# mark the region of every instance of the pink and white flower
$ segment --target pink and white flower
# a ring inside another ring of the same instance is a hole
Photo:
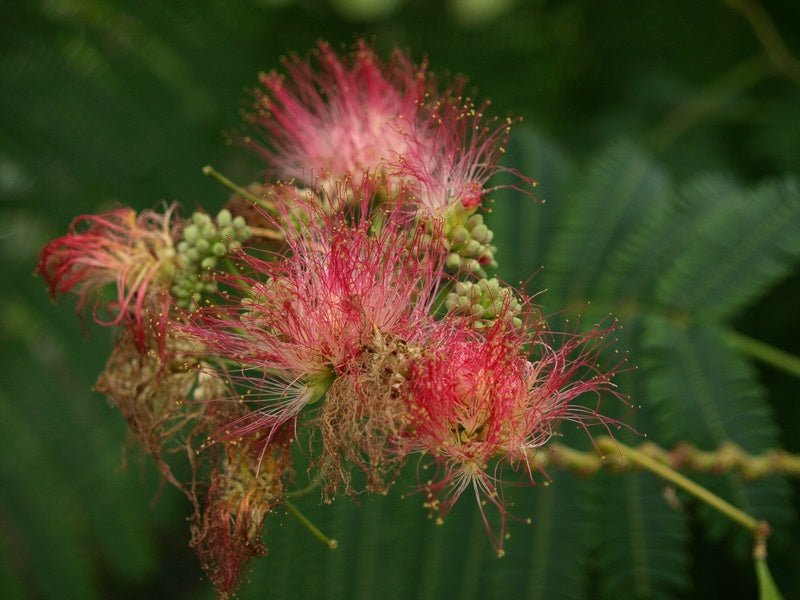
[[[418,227],[409,233],[407,220],[399,213],[369,214],[368,205],[330,212],[310,198],[304,199],[288,186],[284,197],[278,188],[274,201],[281,214],[275,226],[283,226],[288,247],[284,254],[268,260],[245,254],[239,256],[249,274],[228,278],[227,283],[244,291],[245,299],[238,305],[200,310],[188,330],[208,351],[234,363],[227,366],[229,378],[246,393],[243,399],[261,405],[246,417],[226,428],[226,438],[261,431],[266,434],[295,417],[305,406],[319,400],[336,377],[347,370],[374,339],[377,332],[385,336],[405,339],[418,335],[420,324],[427,321],[441,278],[443,256],[427,232]],[[346,204],[347,187],[341,185],[339,206]],[[361,185],[359,196],[369,197]]]
[[[424,62],[419,67],[404,53],[396,50],[388,62],[382,62],[362,39],[349,58],[340,58],[325,43],[320,43],[316,53],[316,65],[293,55],[285,61],[286,77],[274,72],[261,77],[265,90],[257,93],[257,113],[250,117],[255,128],[265,134],[262,141],[248,137],[244,140],[265,159],[272,175],[313,187],[350,176],[358,186],[364,173],[383,178],[390,194],[402,187],[411,193],[405,198],[426,217],[441,217],[457,205],[470,211],[479,206],[488,190],[487,182],[497,171],[508,137],[511,120],[500,121],[485,116],[489,103],[477,104],[461,95],[465,81],[458,79],[442,92]],[[532,181],[510,170],[524,184]]]
[[[598,329],[584,336],[575,334],[568,336],[559,348],[554,348],[546,341],[550,334],[536,327],[530,312],[525,327],[513,327],[508,320],[499,319],[490,329],[479,332],[463,323],[442,322],[423,351],[421,359],[410,366],[407,401],[412,424],[407,437],[406,452],[419,452],[432,458],[438,474],[424,482],[426,506],[443,517],[466,490],[472,489],[498,553],[502,554],[507,512],[500,485],[502,464],[523,464],[532,479],[531,453],[548,441],[563,421],[572,421],[582,427],[607,422],[596,409],[574,402],[578,397],[612,390],[611,374],[600,371],[595,365],[599,348],[595,341],[603,334]],[[484,507],[487,501],[500,513],[500,531],[494,536]]]
[[[340,58],[325,42],[320,42],[314,55],[316,66],[294,55],[284,61],[287,77],[274,72],[260,76],[264,90],[257,93],[257,112],[251,118],[254,127],[267,135],[264,141],[245,139],[266,161],[270,174],[284,180],[294,179],[307,186],[314,186],[320,180],[337,180],[349,175],[358,183],[364,172],[376,173],[383,163],[409,151],[420,106],[431,86],[426,63],[417,66],[402,52],[396,51],[388,63],[382,62],[362,39],[348,59]]]

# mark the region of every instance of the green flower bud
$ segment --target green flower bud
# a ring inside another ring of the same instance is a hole
[[[184,229],[183,234],[184,239],[191,244],[196,242],[201,236],[201,231],[198,225],[194,224],[191,224]]]
[[[475,240],[469,240],[464,246],[463,255],[470,257],[475,257],[479,255],[483,248],[482,244]]]
[[[209,222],[210,220],[208,216],[204,213],[200,212],[195,212],[192,216],[192,220],[196,225],[201,226]]]
[[[459,227],[455,229],[449,237],[453,243],[464,243],[470,239],[470,233],[465,227]]]
[[[483,225],[483,217],[480,213],[476,213],[469,217],[466,223],[466,227],[471,231],[480,225]]]
[[[489,233],[488,227],[484,224],[480,224],[471,230],[470,233],[471,237],[478,242],[483,243],[487,242],[487,238]]]
[[[202,238],[196,241],[195,246],[196,250],[202,254],[207,254],[210,248],[209,240]]]
[[[200,264],[203,269],[212,269],[216,266],[217,262],[216,257],[210,256],[203,258]]]
[[[231,214],[228,209],[223,208],[217,215],[216,219],[217,225],[221,228],[225,227],[230,225],[233,219]]]
[[[200,227],[200,232],[201,236],[206,239],[210,239],[215,237],[217,233],[216,227],[209,221],[209,222]]]

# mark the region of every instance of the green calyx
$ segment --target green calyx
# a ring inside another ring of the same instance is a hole
[[[498,248],[490,244],[494,234],[483,221],[483,216],[472,209],[466,209],[458,204],[449,210],[443,226],[443,230],[448,252],[446,260],[446,265],[449,269],[467,273],[486,278],[486,268],[494,268],[498,266],[494,256]]]
[[[211,275],[213,270],[217,268],[221,260],[250,237],[251,232],[242,216],[233,217],[229,210],[223,208],[213,221],[207,214],[199,212],[194,213],[189,224],[183,229],[182,238],[177,245],[177,254],[179,269],[172,286],[171,291],[177,305],[190,310],[196,309],[204,299],[216,291],[216,286]]]
[[[452,291],[446,296],[445,305],[449,313],[472,319],[474,328],[480,329],[492,326],[499,317],[508,321],[515,327],[521,327],[522,321],[518,316],[522,310],[522,304],[515,296],[512,289],[503,285],[495,278],[488,279],[482,278],[476,282],[462,281],[456,283]]]
[[[331,372],[326,372],[320,374],[308,377],[307,384],[308,392],[309,394],[307,403],[312,404],[323,398],[335,380],[335,375]]]

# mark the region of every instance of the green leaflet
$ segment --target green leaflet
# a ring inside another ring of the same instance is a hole
[[[544,283],[550,291],[543,302],[557,310],[563,309],[565,305],[582,305],[587,301],[594,302],[609,299],[600,296],[597,292],[607,273],[609,260],[617,254],[618,248],[645,220],[658,210],[668,190],[668,180],[662,170],[634,145],[623,141],[611,145],[594,159],[577,182],[573,182],[570,195],[557,201],[564,203],[562,218],[555,224],[546,255]]]
[[[767,184],[747,193],[729,178],[714,174],[697,176],[674,192],[660,168],[632,143],[619,142],[599,154],[584,173],[571,181],[566,198],[551,198],[551,204],[564,202],[542,243],[548,248],[544,273],[532,283],[534,290],[546,285],[548,292],[539,297],[549,312],[567,309],[566,318],[581,310],[584,322],[600,321],[611,312],[622,320],[621,349],[631,351],[631,361],[643,369],[620,377],[620,386],[642,410],[637,427],[654,441],[668,447],[683,439],[711,449],[727,438],[755,451],[777,445],[776,428],[766,401],[748,365],[720,338],[721,319],[733,314],[796,264],[794,212],[797,202],[792,181]],[[685,517],[666,504],[658,492],[664,487],[647,475],[631,474],[603,479],[609,501],[596,551],[607,568],[600,568],[599,584],[608,597],[669,597],[687,587],[688,541]],[[787,521],[790,508],[788,488],[780,478],[747,483],[735,476],[700,478],[702,483],[741,507],[778,525]],[[723,517],[701,506],[700,511],[708,535],[718,540],[732,525]],[[738,245],[745,249],[733,268],[728,266],[719,249]],[[740,534],[739,545],[747,550],[747,534]],[[767,213],[768,224],[755,213]]]
[[[540,485],[531,489],[519,490],[515,510],[520,512],[520,516],[529,515],[533,522],[529,525],[512,523],[513,534],[506,557],[490,571],[492,598],[515,598],[531,600],[582,598],[587,585],[588,569],[591,563],[589,554],[596,531],[598,512],[598,485],[594,479],[582,479],[570,473],[553,471],[551,484],[546,487]]]
[[[239,595],[244,599],[262,597],[266,588],[274,598],[366,599],[451,598],[461,600],[517,598],[534,600],[544,598],[581,598],[585,589],[591,544],[595,530],[597,504],[585,500],[595,498],[595,481],[578,478],[570,473],[554,472],[552,484],[545,486],[543,476],[537,475],[538,486],[509,490],[511,517],[505,557],[497,559],[489,542],[485,527],[471,490],[467,491],[441,526],[426,517],[421,495],[412,493],[400,499],[401,482],[388,497],[359,498],[358,505],[344,497],[330,505],[322,505],[314,493],[296,503],[305,514],[328,535],[338,539],[338,548],[332,551],[324,547],[280,508],[267,519],[266,538],[270,558],[255,562]],[[524,473],[506,472],[508,479],[525,478]],[[406,481],[413,481],[413,469],[406,471]],[[299,573],[314,573],[314,577],[300,577]],[[487,509],[487,515],[492,523],[495,516]],[[531,524],[523,522],[530,516]]]
[[[686,222],[680,245],[676,247],[672,262],[660,276],[657,285],[656,300],[661,304],[687,313],[691,320],[718,319],[730,317],[758,297],[764,290],[789,274],[800,256],[800,189],[794,178],[762,184],[751,190],[732,189],[732,185],[708,181],[702,192],[706,205],[694,218]]]
[[[6,314],[14,312],[20,329],[5,330],[2,358],[3,371],[29,374],[16,380],[11,395],[1,398],[3,436],[7,450],[0,461],[0,472],[8,472],[14,483],[0,486],[0,504],[13,503],[26,513],[16,518],[17,534],[41,550],[20,552],[14,559],[20,569],[38,574],[29,580],[34,587],[59,586],[58,577],[38,577],[47,571],[36,564],[38,560],[53,560],[52,570],[78,582],[76,597],[102,596],[95,575],[102,569],[112,570],[121,580],[136,581],[151,573],[156,564],[156,551],[151,526],[154,516],[153,502],[158,490],[158,480],[150,470],[144,478],[136,450],[129,452],[130,468],[122,472],[124,424],[118,414],[112,422],[105,419],[112,411],[103,397],[87,391],[93,379],[86,373],[102,364],[103,343],[96,343],[93,351],[82,351],[83,364],[74,364],[61,350],[64,338],[80,335],[69,306],[48,321],[36,316],[35,307],[48,303],[46,298],[15,299],[3,306]],[[47,379],[34,375],[38,372],[60,372],[62,388],[54,390]],[[172,493],[163,496],[158,512],[177,508]],[[70,553],[67,561],[48,556],[63,551]],[[170,517],[180,519],[189,508],[182,506]],[[63,401],[71,394],[82,399],[73,403]],[[22,449],[12,450],[17,443]]]
[[[664,483],[651,474],[634,472],[621,474],[605,474],[601,477],[602,513],[600,540],[596,550],[601,597],[611,599],[672,598],[688,587],[688,560],[687,545],[689,534],[686,514],[681,508],[668,505]]]
[[[601,517],[598,524],[598,534],[594,547],[597,563],[597,593],[588,595],[611,599],[672,598],[690,588],[689,565],[689,535],[687,514],[682,508],[671,503],[672,497],[666,484],[650,473],[629,472],[616,474],[604,473],[599,478]],[[638,409],[625,411],[623,406],[617,406],[612,415],[636,430],[615,433],[619,440],[629,444],[642,443],[644,435],[653,436],[654,405],[649,401],[644,374],[641,369],[632,369],[619,374],[618,381],[619,387],[630,395]],[[639,319],[630,322],[619,332],[620,344],[637,358],[643,354],[642,338],[643,322]]]
[[[759,585],[759,600],[783,600],[783,596],[778,589],[773,579],[769,570],[765,559],[756,559],[755,563],[755,567]]]
[[[533,195],[527,196],[512,188],[501,188],[490,195],[494,201],[487,221],[496,235],[492,242],[498,249],[499,274],[512,284],[529,280],[532,274],[544,265],[545,253],[556,222],[564,208],[562,202],[573,168],[571,162],[561,149],[550,139],[526,127],[514,128],[508,148],[506,163],[524,175],[536,176],[537,184],[532,190],[524,189]],[[501,172],[492,183],[499,185],[520,186],[520,181],[511,174]],[[529,289],[541,289],[541,275],[535,275]]]

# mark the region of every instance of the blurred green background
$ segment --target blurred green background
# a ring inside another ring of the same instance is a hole
[[[113,333],[75,318],[71,297],[52,305],[42,281],[32,276],[37,252],[47,240],[63,234],[73,216],[125,204],[141,209],[179,200],[185,209],[218,207],[228,194],[200,173],[208,162],[243,184],[258,178],[261,165],[244,150],[224,143],[224,133],[238,128],[258,71],[279,68],[279,56],[294,51],[303,54],[322,38],[338,46],[365,35],[383,55],[399,44],[419,59],[427,54],[436,73],[465,73],[479,98],[492,98],[494,114],[524,117],[514,129],[506,163],[539,180],[540,205],[507,191],[497,192],[491,220],[500,241],[500,276],[518,282],[544,266],[532,283],[547,311],[566,318],[582,312],[587,323],[611,311],[623,321],[620,343],[640,369],[624,373],[619,384],[642,408],[624,416],[635,428],[666,447],[685,439],[711,450],[727,438],[754,452],[777,446],[800,453],[800,381],[755,361],[728,340],[734,330],[800,355],[800,198],[793,176],[800,172],[800,44],[800,13],[796,0],[753,2],[448,0],[231,0],[227,1],[5,0],[0,4],[0,282],[0,598],[210,598],[214,595],[187,543],[189,506],[178,493],[160,483],[153,466],[132,447],[125,451],[123,421],[91,387],[111,348]],[[606,474],[588,479],[553,471],[551,486],[514,491],[512,514],[533,517],[532,526],[513,521],[505,559],[495,560],[474,503],[466,496],[441,528],[426,519],[419,497],[400,498],[402,482],[388,499],[341,499],[328,508],[312,494],[298,503],[328,534],[339,539],[339,550],[330,553],[281,510],[266,521],[269,554],[244,577],[243,598],[751,598],[757,593],[745,536],[685,498],[679,509],[665,501],[664,485],[643,473]],[[770,563],[786,598],[800,597],[800,531],[797,524],[798,484],[774,477],[754,484],[733,475],[702,479],[723,495],[774,524]]]

